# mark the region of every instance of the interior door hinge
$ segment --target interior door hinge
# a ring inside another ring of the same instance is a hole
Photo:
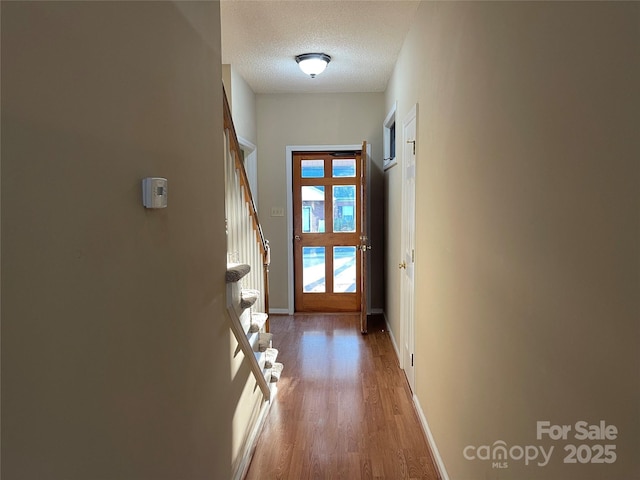
[[[414,356],[415,355],[411,354],[411,365],[413,368],[414,364]]]

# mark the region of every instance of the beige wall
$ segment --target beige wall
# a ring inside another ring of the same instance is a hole
[[[233,433],[237,403],[246,383],[246,370],[230,364],[233,344],[226,317],[224,288],[225,248],[221,135],[210,134],[222,131],[219,4],[215,2],[2,2],[2,479],[230,479],[238,432]],[[142,208],[140,179],[152,175],[168,177],[169,207],[155,212]]]
[[[386,107],[397,99],[400,123],[414,103],[419,102],[417,183],[416,320],[416,392],[451,480],[503,479],[508,480],[625,479],[640,478],[638,455],[639,433],[638,321],[640,313],[640,187],[638,125],[640,72],[638,60],[640,3],[424,2],[421,7],[401,53],[386,95]],[[546,468],[510,459],[507,469],[492,469],[491,461],[465,460],[462,450],[468,445],[491,445],[499,439],[513,445],[556,447]],[[573,425],[579,420],[616,425],[620,432],[616,440],[583,442],[574,438],[574,429],[565,441],[536,440],[536,421]],[[616,444],[618,460],[612,464],[563,464],[565,444]],[[388,314],[396,339],[399,332],[398,240],[388,233]],[[399,220],[390,215],[399,206],[401,170],[393,167],[386,176],[388,231],[398,231]]]
[[[285,147],[293,145],[357,145],[366,140],[372,145],[371,180],[371,212],[383,212],[382,141],[382,123],[384,119],[384,95],[380,93],[347,93],[342,94],[258,94],[256,100],[259,155],[258,171],[259,175],[259,213],[266,237],[271,241],[272,261],[270,269],[270,307],[277,309],[286,309],[288,305],[287,243],[291,241],[287,236],[287,217],[270,217],[271,207],[286,207],[287,192]],[[372,308],[383,308],[384,289],[383,276],[383,216],[376,213],[372,215],[371,235],[372,251],[372,283],[371,288]]]
[[[231,109],[233,108],[231,93],[232,89],[231,70],[231,64],[222,64],[222,79],[226,94],[228,103]]]

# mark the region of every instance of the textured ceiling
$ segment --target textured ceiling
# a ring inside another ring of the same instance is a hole
[[[377,92],[384,91],[401,47],[419,2],[402,0],[392,1],[365,0],[355,1],[298,0],[290,1],[260,0],[256,1],[238,0],[221,0],[222,39],[222,62],[231,65],[248,83],[255,93],[328,92]],[[314,79],[302,73],[295,61],[295,55],[310,52],[327,53],[333,58],[325,71]]]

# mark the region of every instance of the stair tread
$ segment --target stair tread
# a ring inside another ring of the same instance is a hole
[[[271,370],[270,382],[273,383],[278,382],[278,379],[279,380],[284,367],[285,366],[281,363],[275,362]]]
[[[226,282],[229,283],[237,282],[246,275],[248,274],[251,268],[249,264],[233,263],[227,264],[226,278]]]
[[[250,289],[241,289],[241,300],[240,304],[241,308],[245,309],[250,307],[256,303],[260,296],[260,292],[258,290]]]
[[[273,348],[267,348],[264,353],[265,355],[265,368],[272,368],[276,364],[276,360],[279,353],[277,349]]]
[[[270,333],[261,333],[259,334],[258,343],[258,350],[262,352],[264,352],[269,348],[271,348],[271,344],[273,335]]]
[[[251,312],[251,321],[249,329],[249,333],[255,333],[261,330],[265,323],[268,317],[268,314],[260,312]]]

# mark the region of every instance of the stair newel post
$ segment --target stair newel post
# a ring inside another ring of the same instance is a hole
[[[263,260],[263,276],[264,308],[264,312],[269,313],[269,276],[270,254],[270,248],[269,241],[265,239],[265,248]],[[266,320],[265,328],[268,333],[270,330],[270,326],[269,319]]]

